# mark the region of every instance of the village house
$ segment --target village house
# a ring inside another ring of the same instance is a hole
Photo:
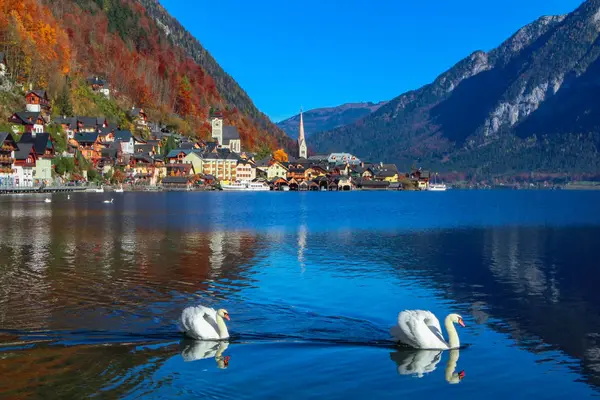
[[[194,175],[196,173],[193,168],[193,165],[188,163],[166,163],[166,177],[180,177],[185,176],[185,177]]]
[[[269,181],[273,181],[277,178],[283,178],[287,177],[288,168],[286,167],[281,163],[276,161],[277,162],[274,162],[268,167],[267,172],[267,178]]]
[[[236,179],[239,181],[253,181],[256,177],[256,168],[254,164],[250,161],[246,159],[241,159],[237,161],[236,170]]]
[[[109,90],[107,81],[96,76],[92,77],[89,77],[87,80],[88,85],[90,85],[90,86],[94,92],[97,92],[102,94],[107,98],[109,98],[110,94],[110,90]]]
[[[34,183],[38,184],[43,183],[49,183],[52,179],[52,166],[51,161],[54,156],[54,146],[49,133],[41,133],[29,132],[23,134],[17,146],[24,144],[31,143],[36,156],[35,165],[33,171],[33,175]]]
[[[145,128],[148,126],[147,121],[147,116],[143,109],[141,108],[132,107],[131,110],[129,110],[128,114],[137,128]]]
[[[211,118],[212,138],[218,142],[219,147],[228,149],[232,152],[237,153],[241,153],[241,139],[237,127],[233,126],[224,126],[222,114],[217,112],[213,114]]]
[[[114,142],[119,143],[122,153],[129,155],[134,155],[134,139],[132,133],[129,131],[125,131],[119,130],[114,133]]]
[[[32,90],[27,92],[25,96],[26,102],[26,111],[31,112],[41,112],[47,115],[50,113],[50,102],[48,98],[47,94],[45,90]]]
[[[336,165],[344,165],[348,164],[353,166],[361,164],[361,160],[349,153],[331,153],[328,157],[327,161],[331,164]]]
[[[231,152],[225,151],[220,151],[216,153],[208,153],[204,155],[203,169],[201,173],[214,176],[217,179],[221,181],[236,181],[236,169],[239,158],[238,156]]]
[[[395,164],[381,164],[379,169],[376,175],[376,179],[380,181],[394,182],[398,182],[399,178],[398,172],[397,168]]]
[[[351,172],[351,176],[364,179],[366,180],[370,180],[374,179],[375,175],[375,173],[373,169],[369,167],[359,166],[354,166]]]
[[[88,160],[92,160],[94,163],[102,157],[101,152],[104,147],[101,142],[99,138],[99,134],[96,132],[89,132],[85,133],[77,133],[74,138],[71,142],[81,153],[84,158]]]
[[[46,124],[46,122],[41,113],[42,112],[34,112],[24,111],[14,113],[8,120],[18,131],[23,132],[35,132],[40,133],[44,132],[44,128]]]
[[[187,153],[181,162],[185,163],[189,163],[193,165],[194,170],[198,173],[203,173],[204,169],[204,159],[202,153],[198,151],[192,151],[187,151]]]
[[[327,171],[323,168],[319,166],[314,165],[305,169],[305,179],[307,180],[311,180],[315,178],[325,176],[327,175]]]
[[[425,171],[420,168],[416,169],[412,168],[410,173],[409,176],[410,180],[417,183],[417,187],[421,190],[427,190],[429,185],[430,176],[430,172],[429,171]]]
[[[13,168],[14,158],[14,154],[17,149],[17,146],[11,134],[7,132],[0,132],[0,186],[13,185],[14,183],[14,174],[15,172]]]
[[[56,117],[53,122],[61,126],[67,137],[67,139],[73,139],[76,131],[77,131],[77,117],[68,117],[62,116],[64,117]]]
[[[14,184],[18,186],[27,187],[32,187],[34,182],[33,179],[33,171],[35,167],[37,158],[33,143],[20,143],[14,154],[15,159],[14,164],[15,175],[14,176]]]
[[[296,165],[290,164],[288,167],[287,173],[286,175],[288,180],[293,179],[294,179],[298,182],[301,182],[305,180],[305,169],[302,165],[294,164]]]

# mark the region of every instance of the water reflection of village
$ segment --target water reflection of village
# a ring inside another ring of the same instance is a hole
[[[93,330],[95,317],[106,328],[106,316],[97,311],[117,303],[125,317],[115,318],[113,329],[125,328],[128,313],[137,316],[136,325],[146,317],[150,326],[156,319],[156,306],[164,301],[173,301],[174,292],[183,298],[190,294],[211,291],[211,286],[227,279],[227,286],[219,288],[219,296],[226,296],[249,284],[249,262],[260,248],[255,235],[244,232],[215,230],[207,232],[184,231],[180,229],[153,229],[148,226],[141,228],[139,222],[146,216],[110,213],[104,210],[82,207],[40,211],[36,202],[12,202],[4,205],[7,212],[0,216],[0,252],[3,256],[0,263],[3,284],[0,290],[0,320],[5,329],[67,329],[81,327],[81,319],[85,319],[85,326]],[[179,311],[164,309],[161,314],[157,329],[171,324],[170,319]]]

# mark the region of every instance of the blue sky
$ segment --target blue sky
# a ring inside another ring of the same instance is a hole
[[[197,1],[192,8],[187,0],[161,0],[161,4],[191,32],[250,96],[259,109],[277,121],[296,114],[301,104],[306,109],[338,105],[349,102],[389,100],[408,90],[414,89],[432,81],[438,75],[475,50],[491,50],[521,27],[543,15],[565,14],[578,7],[583,0],[504,0],[500,1],[464,0],[362,0],[306,0],[299,2],[268,0]]]

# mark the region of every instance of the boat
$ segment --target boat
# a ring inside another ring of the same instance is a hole
[[[436,176],[437,178],[437,172],[434,177],[434,181],[433,183],[429,183],[427,191],[445,191],[447,190],[447,186],[443,183],[437,183]]]
[[[115,189],[114,188],[114,192],[119,193],[123,193],[124,190],[123,189],[122,184],[119,188]]]
[[[439,184],[430,184],[428,190],[431,191],[445,191],[447,190],[447,186],[445,184],[441,183]]]
[[[266,183],[262,182],[257,182],[238,181],[227,184],[222,184],[221,186],[223,190],[228,191],[269,191],[270,187]]]

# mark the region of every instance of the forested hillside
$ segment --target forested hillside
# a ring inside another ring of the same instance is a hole
[[[111,107],[117,107],[122,111],[135,106],[144,108],[153,121],[165,123],[186,134],[207,138],[210,133],[210,125],[207,121],[210,111],[217,108],[223,111],[226,122],[238,127],[244,147],[251,149],[293,146],[292,141],[263,114],[259,112],[245,93],[202,47],[154,1],[114,0],[0,0],[0,52],[5,52],[8,69],[8,78],[26,89],[30,87],[47,89],[56,106],[54,112],[64,114],[65,110],[60,103],[66,101],[72,104],[72,113],[94,112],[103,113],[105,108],[90,104],[89,95],[84,88],[86,77],[97,76],[106,80],[111,90]],[[158,10],[172,28],[157,20]]]

